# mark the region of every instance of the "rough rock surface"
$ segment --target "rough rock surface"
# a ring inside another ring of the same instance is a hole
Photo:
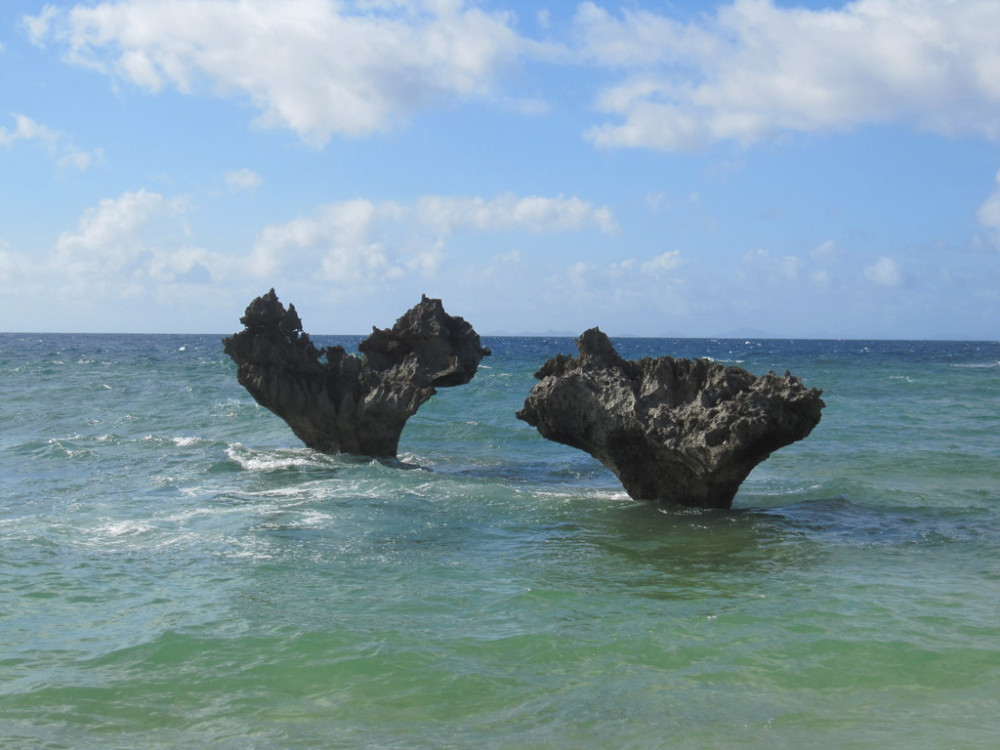
[[[441,387],[461,385],[471,381],[482,358],[491,353],[480,345],[480,338],[467,321],[446,314],[440,300],[425,297],[397,320],[392,329],[376,329],[358,346],[363,356],[349,354],[340,345],[318,349],[310,340],[293,305],[286,310],[273,291],[252,301],[241,320],[246,329],[223,340],[224,350],[238,365],[237,378],[258,403],[280,416],[307,446],[325,453],[345,453],[394,458],[405,422]]]
[[[616,473],[631,497],[665,504],[728,509],[739,486],[753,468],[777,449],[807,436],[818,422],[824,405],[819,390],[806,388],[791,374],[755,376],[740,367],[724,366],[705,359],[644,358],[633,362],[620,357],[605,334],[593,327],[577,339],[579,359],[560,354],[544,364],[518,418],[536,427],[544,437],[588,452]]]

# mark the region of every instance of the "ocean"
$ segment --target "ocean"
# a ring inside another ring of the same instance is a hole
[[[17,748],[478,748],[994,748],[1000,729],[1000,342],[616,339],[622,356],[708,357],[758,373],[787,370],[824,391],[823,420],[807,439],[775,453],[749,476],[729,511],[663,509],[628,499],[612,473],[580,451],[546,441],[515,416],[547,357],[576,351],[570,338],[483,338],[493,352],[469,385],[442,390],[406,424],[398,463],[313,453],[241,387],[217,335],[0,335],[0,748]],[[356,347],[359,337],[316,337],[317,343]]]

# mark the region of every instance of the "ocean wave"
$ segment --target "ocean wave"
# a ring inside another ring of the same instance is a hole
[[[178,447],[190,447],[202,444],[208,442],[206,439],[192,436],[187,437],[175,437],[171,438],[171,442]]]
[[[154,516],[141,519],[106,519],[94,526],[71,529],[51,529],[52,539],[65,539],[63,543],[89,552],[123,552],[147,554],[161,551],[170,548],[185,548],[202,544],[205,540],[195,531]]]
[[[95,529],[95,535],[104,538],[111,538],[132,537],[145,534],[153,531],[157,528],[147,521],[122,520],[109,522]]]
[[[277,472],[295,470],[315,470],[332,471],[338,468],[337,463],[324,455],[308,449],[278,449],[270,450],[250,448],[240,443],[228,445],[225,452],[227,456],[245,471],[260,473]]]
[[[69,458],[76,459],[88,457],[95,455],[94,451],[90,444],[91,438],[80,435],[74,435],[69,437],[59,438],[51,438],[47,440],[45,444],[49,450],[43,452],[48,453],[53,452],[62,454]]]

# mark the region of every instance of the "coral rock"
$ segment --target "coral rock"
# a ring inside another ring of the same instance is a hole
[[[614,471],[631,497],[663,504],[728,509],[740,485],[754,467],[779,448],[806,437],[818,423],[824,403],[819,390],[805,388],[797,377],[771,374],[758,377],[741,368],[723,365],[704,359],[645,358],[632,362],[619,356],[606,335],[594,327],[577,339],[579,358],[559,355],[545,363],[536,376],[539,380],[516,416],[537,428],[543,437],[586,451]]]
[[[252,301],[241,320],[246,329],[223,340],[224,350],[237,364],[237,378],[259,404],[281,417],[307,446],[325,453],[345,453],[394,458],[405,422],[441,387],[461,385],[471,381],[482,358],[490,354],[469,322],[446,314],[440,300],[425,297],[398,319],[392,329],[374,330],[359,346],[362,356],[348,354],[340,345],[318,349],[302,330],[302,324],[293,304],[286,310],[273,291]]]

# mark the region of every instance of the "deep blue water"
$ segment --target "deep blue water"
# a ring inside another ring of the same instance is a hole
[[[403,468],[357,458],[321,456],[302,447],[281,420],[257,406],[239,384],[217,336],[0,335],[0,748],[409,748],[994,747],[1000,728],[996,702],[1000,681],[1000,342],[617,339],[622,356],[706,356],[756,372],[789,370],[824,392],[824,418],[808,439],[773,454],[744,484],[731,511],[662,510],[627,499],[611,473],[583,453],[544,440],[514,417],[545,358],[575,351],[571,339],[487,338],[493,352],[470,385],[440,391],[408,424],[400,445]],[[353,347],[359,338],[314,338]]]

